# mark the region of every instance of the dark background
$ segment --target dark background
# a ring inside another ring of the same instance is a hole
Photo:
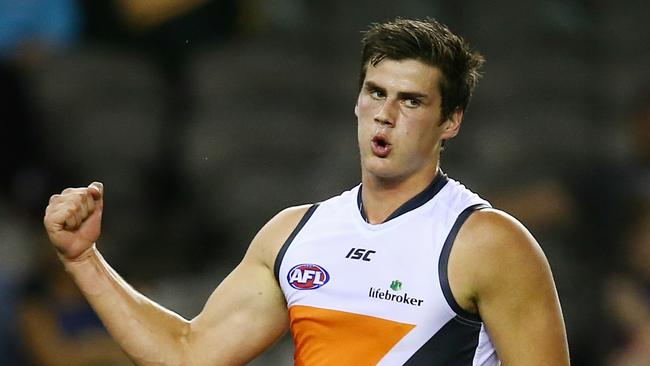
[[[553,269],[566,320],[573,365],[650,365],[650,108],[650,4],[642,1],[363,1],[224,1],[180,0],[174,9],[128,9],[128,1],[52,0],[16,2],[5,0],[0,4],[0,364],[48,364],[45,357],[36,361],[33,338],[25,335],[25,303],[54,301],[41,287],[58,267],[47,263],[55,257],[42,228],[42,215],[49,196],[69,186],[84,186],[97,179],[105,183],[106,203],[100,249],[118,272],[152,298],[189,318],[197,314],[211,291],[239,260],[257,229],[283,207],[322,200],[358,184],[359,174],[354,107],[357,91],[360,33],[372,22],[400,17],[434,17],[470,41],[486,58],[485,75],[464,118],[460,135],[448,144],[441,160],[444,171],[521,220],[539,241]],[[290,342],[285,339],[255,364],[291,364]]]

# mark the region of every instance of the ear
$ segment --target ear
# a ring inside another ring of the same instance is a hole
[[[441,139],[446,140],[450,139],[454,137],[458,134],[460,127],[463,115],[463,110],[458,109],[451,113],[447,120],[445,120],[442,124],[443,131],[441,135]]]
[[[359,98],[358,98],[355,104],[354,111],[355,116],[358,118],[359,116]]]

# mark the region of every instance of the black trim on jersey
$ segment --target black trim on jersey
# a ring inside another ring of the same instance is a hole
[[[449,321],[441,328],[419,349],[418,349],[404,365],[405,366],[436,365],[471,366],[478,346],[480,331],[481,327],[476,325],[470,325],[457,316]]]
[[[466,320],[480,323],[481,319],[479,315],[471,313],[461,308],[453,296],[448,279],[448,264],[450,253],[457,235],[462,225],[471,214],[477,210],[489,207],[487,204],[476,204],[468,207],[460,213],[448,235],[444,243],[439,260],[439,266],[438,270],[439,276],[439,280],[445,298],[450,307],[461,317]]]
[[[286,240],[277,255],[274,264],[274,272],[276,280],[280,283],[279,276],[280,267],[284,256],[288,248],[298,233],[308,221],[318,206],[318,203],[310,206],[292,232]]]
[[[449,179],[440,169],[438,171],[432,182],[421,192],[403,204],[394,211],[384,222],[386,222],[400,216],[421,206],[433,198],[445,185]],[[363,207],[362,196],[362,186],[360,186],[358,191],[357,200],[357,204],[360,214],[367,223],[368,220]]]

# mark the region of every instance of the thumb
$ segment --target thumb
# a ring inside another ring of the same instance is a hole
[[[103,194],[104,190],[103,185],[101,182],[92,182],[88,187],[88,192],[90,193],[96,204],[99,204],[100,208],[103,206]]]

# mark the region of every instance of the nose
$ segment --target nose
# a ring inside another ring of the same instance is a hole
[[[391,127],[395,125],[396,116],[398,112],[398,109],[393,101],[387,99],[382,103],[374,117],[375,122],[383,125],[387,125]]]

